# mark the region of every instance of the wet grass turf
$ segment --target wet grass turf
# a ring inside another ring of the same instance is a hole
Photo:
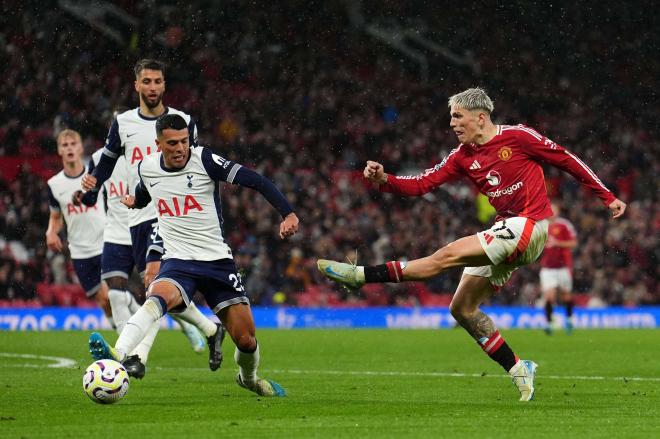
[[[194,354],[179,331],[161,331],[149,359],[147,375],[143,381],[133,380],[127,396],[117,404],[105,406],[92,403],[83,393],[81,383],[83,371],[92,361],[87,351],[88,332],[0,332],[0,438],[74,437],[127,438],[188,437],[292,438],[473,437],[593,438],[660,437],[660,330],[593,330],[549,336],[537,330],[513,330],[502,333],[520,357],[539,363],[534,402],[518,403],[518,393],[500,367],[485,356],[476,344],[462,330],[259,330],[262,359],[260,375],[277,381],[288,390],[288,398],[265,399],[238,387],[234,382],[236,371],[231,340],[224,340],[225,361],[219,372],[208,371],[206,354]],[[55,360],[19,357],[14,354],[63,357],[74,360],[76,365],[62,368],[46,367]],[[108,339],[114,341],[117,335],[106,331]]]

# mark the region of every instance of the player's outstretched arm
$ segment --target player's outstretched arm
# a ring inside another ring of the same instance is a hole
[[[252,189],[257,191],[277,210],[284,220],[280,226],[280,236],[283,238],[294,235],[298,228],[299,221],[292,207],[286,198],[278,188],[270,181],[260,174],[239,164],[212,153],[209,148],[203,147],[200,149],[196,149],[196,153],[200,153],[203,165],[209,177],[214,180],[219,181],[223,181]]]
[[[371,182],[381,185],[387,183],[388,179],[388,174],[384,172],[384,168],[382,164],[374,161],[367,161],[366,165],[363,172],[364,177]]]
[[[363,174],[368,180],[379,184],[378,191],[389,193],[393,193],[405,196],[421,196],[426,194],[445,183],[459,178],[463,175],[463,171],[457,162],[457,153],[461,147],[455,149],[438,164],[431,168],[417,175],[399,176],[385,173],[382,165],[378,162],[368,161]]]
[[[288,215],[294,212],[292,207],[286,198],[276,186],[266,178],[260,174],[250,169],[241,166],[237,171],[232,183],[247,187],[257,191],[279,212],[282,217],[286,219]]]
[[[627,205],[622,201],[618,199],[616,199],[611,203],[610,203],[608,207],[612,213],[613,215],[613,219],[615,219],[621,217],[624,213],[626,209]]]

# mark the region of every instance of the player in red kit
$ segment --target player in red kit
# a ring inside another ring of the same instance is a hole
[[[460,143],[442,162],[416,176],[395,176],[387,174],[380,163],[368,161],[364,171],[365,178],[379,185],[380,191],[410,196],[426,194],[444,183],[466,177],[486,196],[497,211],[496,223],[489,229],[454,241],[429,256],[405,262],[393,261],[378,266],[360,266],[326,260],[318,260],[318,268],[327,277],[350,288],[359,288],[366,283],[381,282],[397,282],[429,279],[451,268],[466,267],[449,307],[453,317],[478,343],[486,353],[510,374],[520,393],[521,402],[533,399],[536,364],[530,360],[522,360],[513,352],[488,316],[480,310],[479,306],[508,280],[515,269],[535,261],[541,253],[547,237],[548,219],[552,213],[546,190],[541,162],[553,165],[571,174],[584,186],[592,190],[613,213],[613,218],[620,218],[627,205],[615,197],[580,159],[556,143],[525,126],[496,125],[490,120],[494,105],[483,89],[472,88],[453,96],[449,100],[450,124]]]
[[[560,208],[556,202],[552,202],[551,207],[554,214],[549,218],[548,237],[541,259],[540,282],[542,291],[545,301],[545,311],[547,322],[545,330],[547,334],[552,334],[552,320],[553,308],[558,299],[566,306],[566,320],[565,325],[566,331],[570,333],[573,327],[571,318],[573,310],[572,287],[572,250],[577,246],[577,234],[571,222],[559,216]]]

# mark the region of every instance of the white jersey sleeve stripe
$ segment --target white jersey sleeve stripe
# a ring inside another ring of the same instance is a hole
[[[516,127],[516,129],[518,129],[527,133],[531,135],[535,138],[540,141],[542,140],[542,136],[539,133],[532,129],[527,127],[521,126]]]
[[[610,190],[601,182],[601,181],[589,167],[585,164],[577,157],[569,152],[570,151],[565,151],[568,155],[576,161],[594,180],[594,181],[604,189],[608,191]]]
[[[233,181],[238,171],[241,167],[242,166],[238,164],[234,164],[231,169],[229,173],[226,181],[229,183],[233,183]]]
[[[119,157],[119,154],[115,153],[111,151],[106,147],[104,147],[103,150],[103,154],[111,158],[115,159]]]
[[[506,125],[507,126],[502,126],[502,131],[515,130],[526,132],[535,138],[540,141],[542,140],[542,136],[539,133],[532,129],[521,125],[514,126]]]

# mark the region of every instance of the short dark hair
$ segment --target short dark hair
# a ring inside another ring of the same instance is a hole
[[[188,128],[188,126],[185,120],[181,115],[177,114],[166,114],[159,117],[156,122],[156,129],[157,137],[160,137],[165,129],[169,129],[180,130]]]
[[[162,75],[165,76],[165,64],[162,62],[154,59],[146,58],[140,60],[136,63],[134,67],[134,71],[136,78],[140,75],[141,71],[145,69],[160,71],[164,74]]]

